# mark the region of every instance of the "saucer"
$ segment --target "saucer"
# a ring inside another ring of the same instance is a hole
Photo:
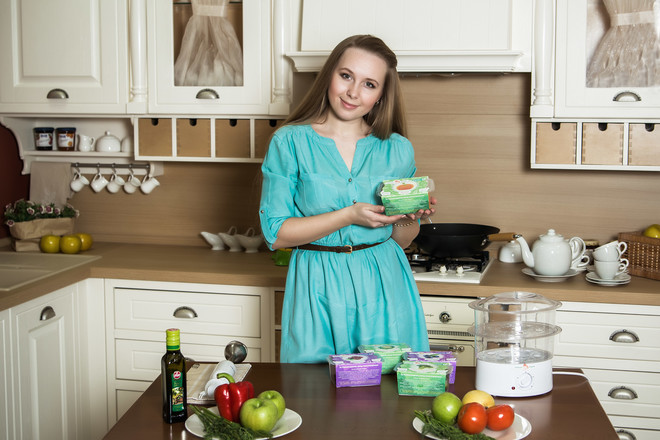
[[[599,277],[596,272],[589,272],[586,276],[586,280],[592,283],[605,286],[611,286],[624,285],[629,283],[632,277],[627,273],[623,273],[618,275],[612,279],[603,279]]]
[[[537,274],[530,268],[523,268],[522,271],[523,273],[536,279],[543,282],[560,282],[565,280],[571,277],[578,275],[580,272],[574,269],[570,269],[563,275],[555,276],[545,275],[541,275]]]

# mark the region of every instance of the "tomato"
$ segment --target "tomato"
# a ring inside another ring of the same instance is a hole
[[[500,431],[509,428],[513,423],[515,415],[513,408],[508,405],[504,404],[494,406],[487,409],[487,428],[494,431]]]
[[[482,432],[485,428],[487,424],[487,415],[486,408],[481,404],[477,402],[471,402],[462,406],[457,417],[457,423],[459,428],[464,432],[470,434],[476,434]]]

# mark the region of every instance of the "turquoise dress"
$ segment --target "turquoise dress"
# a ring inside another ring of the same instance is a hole
[[[288,270],[282,315],[281,362],[326,363],[328,355],[354,353],[360,344],[407,343],[413,350],[427,351],[429,347],[427,331],[417,287],[404,252],[394,240],[390,239],[393,227],[372,228],[352,224],[314,242],[320,245],[333,246],[384,243],[349,254],[295,249],[292,254]],[[380,204],[376,194],[379,183],[387,179],[410,177],[416,172],[412,144],[405,138],[395,133],[386,141],[371,136],[358,140],[351,171],[347,168],[332,139],[320,136],[310,125],[289,125],[281,128],[274,134],[262,167],[263,185],[260,213],[262,231],[269,248],[274,243],[281,225],[287,218],[309,216],[340,209],[357,202]]]

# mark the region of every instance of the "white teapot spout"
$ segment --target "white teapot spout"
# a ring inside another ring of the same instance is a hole
[[[516,239],[519,243],[521,248],[523,261],[529,268],[534,268],[534,258],[533,254],[524,238],[522,236],[518,236]]]

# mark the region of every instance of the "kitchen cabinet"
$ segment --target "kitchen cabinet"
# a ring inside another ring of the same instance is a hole
[[[581,368],[589,379],[596,395],[621,438],[642,440],[659,438],[660,434],[660,328],[660,307],[571,302],[565,302],[557,312],[557,323],[562,329],[556,340],[554,366],[567,366]]]
[[[526,0],[477,0],[453,2],[449,1],[421,0],[412,4],[390,0],[345,0],[330,2],[322,0],[298,0],[292,12],[296,22],[302,22],[299,31],[292,32],[294,39],[291,43],[296,50],[286,53],[294,61],[296,70],[301,72],[318,71],[333,48],[343,39],[354,34],[372,34],[382,38],[397,55],[399,72],[529,72],[531,68],[533,3]]]
[[[233,119],[208,117],[204,118],[174,118],[138,118],[135,127],[135,156],[137,160],[217,162],[261,162],[265,156],[271,135],[281,126],[283,119],[245,117]]]
[[[11,350],[11,335],[10,331],[11,327],[10,322],[9,310],[0,311],[0,367],[4,373],[0,377],[0,438],[10,439],[14,437],[13,428],[13,402],[10,398],[13,396],[12,385]]]
[[[199,6],[196,14],[196,3],[148,0],[146,9],[149,95],[148,111],[152,114],[213,115],[253,115],[288,114],[288,99],[276,100],[271,85],[271,35],[273,31],[270,3],[259,0],[225,1],[219,7]],[[283,58],[275,53],[272,58],[273,64],[281,67],[284,63]],[[193,47],[204,49],[195,55],[187,49]],[[213,33],[215,38],[203,38],[203,32]],[[272,2],[276,7],[283,2]]]
[[[218,362],[224,358],[224,346],[233,339],[241,340],[248,348],[247,362],[267,362],[272,360],[272,289],[266,288],[226,285],[138,281],[134,280],[105,280],[106,337],[108,373],[108,418],[111,424],[115,423],[148,386],[160,373],[160,361],[165,351],[165,330],[169,328],[179,328],[181,332],[181,352],[188,358],[198,361]]]
[[[0,56],[4,61],[0,67],[0,112],[22,114],[125,114],[128,99],[127,10],[127,1],[75,0],[64,2],[54,2],[34,0],[6,0],[0,4]]]
[[[72,439],[81,438],[77,428],[77,409],[80,403],[77,393],[79,372],[76,363],[76,345],[75,304],[76,286],[69,286],[11,309],[12,326],[15,334],[13,350],[14,391],[12,396],[15,410],[15,439]]]
[[[617,5],[618,13],[608,14],[614,10],[614,3],[607,0],[556,0],[556,11],[551,0],[537,0],[535,10],[535,34],[534,67],[532,71],[532,104],[530,112],[532,117],[531,168],[634,171],[660,171],[660,150],[657,146],[660,139],[657,111],[660,101],[660,71],[655,72],[655,49],[659,44],[656,36],[652,10],[643,11],[643,2],[624,2]],[[606,3],[610,3],[610,11],[606,8]]]

